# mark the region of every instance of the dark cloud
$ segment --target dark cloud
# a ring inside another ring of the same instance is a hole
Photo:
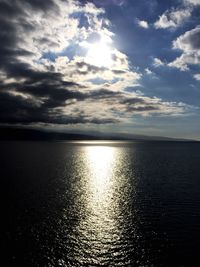
[[[60,109],[61,105],[66,106],[65,100],[74,99],[78,101],[82,101],[85,99],[89,99],[92,97],[92,93],[85,94],[59,89],[53,91],[49,88],[39,94],[42,96],[49,96],[42,104],[35,102],[34,99],[30,98],[27,99],[20,95],[13,95],[11,91],[6,91],[0,92],[0,123],[8,123],[12,124],[19,123],[27,124],[34,123],[66,124],[85,123],[96,123],[94,124],[117,122],[119,119],[104,118],[100,118],[90,117],[82,111],[78,112],[73,116],[64,115]],[[59,109],[53,112],[52,108],[57,108]],[[102,95],[103,92],[99,91],[99,95]],[[29,92],[32,90],[26,90]]]
[[[38,0],[22,0],[21,2],[24,4],[30,5],[32,7],[39,10],[47,11],[49,9],[54,8],[56,7],[54,2],[51,0],[42,0],[44,1]]]
[[[1,0],[0,5],[0,11],[1,17],[10,19],[15,18],[20,15],[24,13],[23,11],[16,2],[15,0],[11,1],[7,0]]]
[[[125,74],[126,72],[127,71],[119,70],[113,70],[112,69],[113,73],[118,74]]]
[[[43,111],[40,115],[41,110],[42,109],[34,105],[33,104],[30,100],[24,99],[23,97],[19,96],[12,95],[6,92],[0,92],[0,122],[3,123],[26,123],[37,122],[41,120],[46,116]]]
[[[153,111],[159,111],[160,109],[160,107],[155,105],[151,105],[147,103],[145,104],[147,105],[141,106],[135,106],[137,107],[131,106],[127,106],[127,112],[138,112]]]
[[[130,98],[124,99],[120,101],[121,103],[129,105],[138,104],[139,103],[140,104],[144,104],[145,103],[144,99],[138,97],[136,98]]]
[[[100,100],[101,99],[108,99],[106,98],[110,99],[109,98],[113,99],[117,97],[117,98],[122,97],[123,97],[123,94],[121,92],[106,90],[108,89],[101,89],[99,90],[91,91],[88,95],[89,98]]]
[[[6,16],[10,16],[15,17],[19,15],[20,14],[24,14],[23,9],[20,7],[28,8],[32,8],[36,10],[37,11],[46,11],[53,8],[56,8],[54,1],[50,0],[42,0],[44,1],[36,0],[1,0],[0,7],[2,15],[3,14]]]

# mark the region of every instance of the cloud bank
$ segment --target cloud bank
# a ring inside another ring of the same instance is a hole
[[[0,123],[43,124],[64,124],[87,123],[103,124],[130,120],[134,115],[149,116],[154,114],[161,115],[181,115],[188,107],[182,103],[166,102],[159,98],[147,97],[138,92],[128,93],[125,89],[137,85],[141,76],[129,62],[128,56],[116,49],[113,44],[112,39],[114,34],[110,29],[110,21],[106,18],[104,10],[90,3],[81,4],[77,1],[45,0],[41,1],[31,0],[1,0],[0,5],[0,113]],[[102,38],[110,51],[110,63],[102,66],[95,61],[96,55],[91,59],[87,47],[95,45]],[[194,37],[199,31],[199,27],[193,32],[189,33],[178,39],[173,45],[181,49],[185,55],[188,49],[193,56],[197,44]],[[142,22],[143,27],[148,26]],[[188,64],[186,59],[184,65]]]

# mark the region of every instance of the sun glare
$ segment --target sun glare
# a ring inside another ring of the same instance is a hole
[[[111,66],[113,62],[112,57],[112,49],[108,42],[102,38],[100,38],[102,39],[98,42],[87,44],[88,50],[86,57],[87,62],[98,67],[109,67]]]
[[[105,191],[108,186],[111,179],[113,168],[113,167],[115,160],[114,148],[107,146],[91,146],[87,148],[87,155],[88,163],[90,167],[91,175],[90,177],[91,181],[91,187],[96,193],[96,197],[98,198],[102,198],[105,193]]]

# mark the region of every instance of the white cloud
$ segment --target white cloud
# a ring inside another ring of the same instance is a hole
[[[184,0],[182,1],[186,4],[199,5],[200,5],[200,1],[198,0]]]
[[[98,9],[93,5],[89,3],[87,5],[81,6],[77,5],[74,1],[64,2],[57,0],[53,0],[58,9],[49,10],[45,15],[41,12],[33,12],[33,10],[29,8],[26,9],[26,17],[23,17],[23,20],[30,26],[31,30],[27,32],[27,29],[21,21],[21,18],[15,19],[15,23],[18,33],[19,38],[18,45],[18,49],[24,49],[34,54],[34,60],[39,59],[46,52],[58,53],[62,51],[68,47],[72,41],[77,43],[81,40],[85,40],[92,32],[105,30],[103,26],[104,20],[102,19],[98,19],[98,14],[104,14],[103,9]],[[90,26],[87,29],[85,26],[79,27],[79,19],[72,16],[75,13],[84,13],[85,18],[88,22]],[[109,31],[106,32],[109,34]],[[26,58],[23,58],[24,61]]]
[[[192,76],[197,80],[200,81],[200,73],[196,74]]]
[[[199,51],[200,47],[200,26],[197,26],[197,27],[191,30],[186,32],[182,35],[177,38],[173,43],[173,48],[175,49],[179,49],[186,52],[190,52]]]
[[[158,67],[163,66],[166,64],[158,58],[154,58],[153,61],[153,66]]]
[[[149,27],[149,25],[147,21],[141,20],[137,20],[138,25],[143,28],[148,29]]]
[[[149,68],[145,68],[145,71],[147,75],[151,75],[154,74]]]
[[[158,20],[154,23],[154,25],[156,29],[163,28],[163,29],[168,28],[175,28],[183,24],[191,15],[191,9],[189,8],[183,8],[185,9],[172,10],[168,10],[160,16]]]
[[[189,69],[189,65],[199,65],[200,63],[200,28],[198,25],[197,27],[191,30],[186,32],[182,35],[177,38],[173,43],[173,49],[177,49],[182,51],[182,55],[178,57],[172,62],[168,64],[170,67],[174,67],[184,71]]]
[[[69,116],[73,113],[75,117],[81,115],[79,114],[84,114],[84,117],[89,121],[95,118],[95,120],[100,121],[104,118],[113,122],[116,120],[119,121],[124,121],[128,122],[130,118],[136,115],[140,115],[145,117],[150,116],[157,114],[157,116],[178,116],[184,113],[188,106],[182,103],[170,102],[163,102],[162,99],[155,97],[152,98],[137,94],[139,93],[134,93],[122,92],[120,95],[116,94],[105,96],[99,97],[94,100],[93,98],[89,98],[82,102],[72,102],[69,106],[62,108],[62,112],[65,116]]]

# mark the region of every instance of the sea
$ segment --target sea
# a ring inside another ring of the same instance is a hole
[[[200,142],[155,142],[89,141],[52,142],[28,141],[1,141],[0,146],[0,174],[1,216],[1,261],[4,267],[16,266],[35,267],[80,267],[84,266],[95,267],[107,266],[112,267],[152,267],[166,266],[170,267],[193,266],[200,266]]]

